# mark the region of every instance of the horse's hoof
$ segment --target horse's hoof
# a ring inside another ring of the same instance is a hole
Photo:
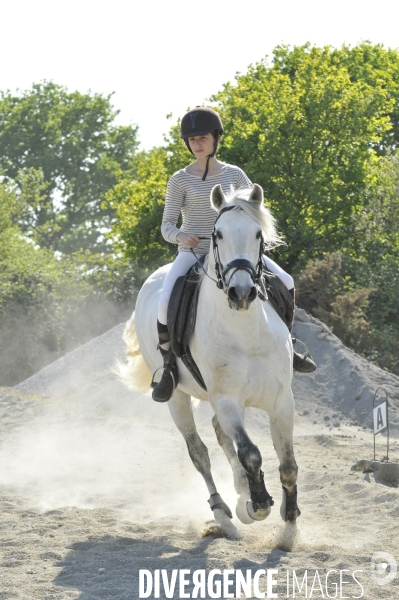
[[[267,518],[271,511],[271,505],[265,502],[266,506],[258,505],[255,512],[254,506],[252,500],[248,500],[246,506],[248,515],[255,521],[261,521]]]
[[[229,517],[228,517],[223,509],[214,509],[214,515],[215,519],[224,533],[229,537],[235,539],[239,539],[240,535],[237,529]]]
[[[248,513],[247,508],[247,500],[243,498],[239,498],[237,502],[236,509],[236,514],[239,520],[244,524],[249,524],[247,525],[254,523],[254,519],[251,518]]]
[[[294,491],[291,495],[287,495],[287,490],[283,487],[283,497],[280,509],[280,514],[283,521],[288,522],[295,523],[296,518],[300,516],[301,512],[297,504],[297,492],[296,485]]]

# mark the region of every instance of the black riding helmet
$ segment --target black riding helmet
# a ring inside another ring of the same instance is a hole
[[[207,159],[206,168],[202,180],[205,180],[208,172],[209,159],[215,155],[220,137],[223,133],[223,126],[220,117],[216,111],[211,108],[198,106],[186,113],[182,119],[181,124],[181,136],[191,154],[193,154],[189,144],[188,138],[191,137],[205,135],[211,132],[214,138],[214,149],[212,153],[208,155]]]

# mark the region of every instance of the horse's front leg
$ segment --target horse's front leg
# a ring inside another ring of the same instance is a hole
[[[244,409],[236,402],[222,398],[218,398],[215,403],[218,419],[224,431],[229,437],[233,439],[236,445],[238,458],[245,471],[247,477],[251,499],[249,502],[243,493],[238,500],[236,512],[242,522],[247,523],[256,520],[264,520],[270,513],[271,507],[274,503],[272,498],[267,491],[264,482],[264,475],[261,469],[262,463],[262,458],[258,447],[252,442],[247,433],[244,426]]]
[[[211,471],[211,465],[207,448],[202,441],[197,431],[192,411],[190,396],[177,388],[168,404],[171,415],[177,427],[185,439],[190,457],[194,465],[202,476],[207,486],[210,497],[208,501],[213,512],[215,518],[222,528],[224,532],[233,537],[238,537],[238,531],[231,521],[232,517],[231,510],[223,500],[217,491]]]
[[[270,428],[273,442],[280,464],[279,468],[281,481],[283,489],[283,497],[280,512],[282,519],[285,521],[295,522],[296,518],[301,514],[297,504],[297,481],[298,467],[295,458],[293,446],[294,406],[294,401],[291,391],[282,400],[278,416],[270,415]]]
[[[239,460],[232,440],[225,432],[221,426],[216,415],[213,416],[212,423],[216,434],[217,440],[224,452],[229,462],[233,472],[234,482],[235,489],[240,498],[236,509],[236,513],[241,522],[245,524],[252,524],[254,521],[248,514],[246,507],[247,500],[250,494],[246,472]]]
[[[247,493],[249,491],[246,473],[238,458],[237,453],[232,440],[224,431],[221,426],[216,415],[214,415],[212,419],[212,424],[214,428],[219,445],[223,450],[228,460],[233,472],[234,480],[234,486],[236,491],[239,495]]]

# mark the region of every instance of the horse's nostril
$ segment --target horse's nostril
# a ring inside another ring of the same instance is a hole
[[[248,302],[250,303],[254,301],[256,299],[257,295],[257,291],[255,287],[253,286],[251,289],[250,293],[248,297]]]
[[[236,301],[240,298],[239,297],[236,291],[235,287],[230,287],[228,291],[228,298],[232,301]]]

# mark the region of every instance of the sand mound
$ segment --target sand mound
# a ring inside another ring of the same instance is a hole
[[[391,407],[390,420],[392,431],[397,431],[399,427],[399,378],[370,363],[343,345],[327,326],[301,309],[296,309],[294,335],[305,343],[318,364],[318,370],[312,375],[295,375],[293,385],[298,414],[306,416],[316,423],[338,428],[342,424],[350,422],[371,428],[371,410],[374,394],[378,386],[384,385],[388,392]],[[16,386],[17,390],[56,397],[69,402],[77,400],[86,405],[115,409],[120,406],[132,405],[133,394],[129,392],[116,380],[111,371],[116,357],[124,358],[122,335],[124,324],[121,324],[47,366],[33,376]],[[132,410],[150,410],[154,403],[138,401],[137,396]]]

